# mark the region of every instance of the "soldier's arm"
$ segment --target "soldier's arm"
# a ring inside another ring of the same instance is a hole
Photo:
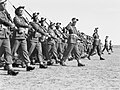
[[[29,28],[29,26],[26,22],[26,24],[24,24],[21,22],[20,22],[19,18],[15,17],[13,18],[15,19],[13,19],[16,26],[18,27]]]
[[[13,24],[1,18],[0,19],[1,24],[3,24],[3,25],[12,27],[13,25]]]

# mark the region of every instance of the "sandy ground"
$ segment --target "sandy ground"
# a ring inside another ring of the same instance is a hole
[[[83,67],[77,67],[77,62],[75,61],[76,60],[67,62],[67,66],[64,67],[59,65],[49,66],[49,68],[47,69],[39,69],[37,65],[35,65],[36,69],[33,71],[27,72],[26,73],[25,68],[16,68],[17,70],[21,70],[20,71],[19,75],[15,76],[12,76],[6,75],[6,71],[4,71],[1,67],[0,70],[0,90],[120,90],[120,48],[114,48],[114,54],[113,52],[110,56],[106,53],[104,53],[103,57],[107,60],[103,61],[100,61],[98,56],[96,55],[90,58],[93,60],[83,59],[82,62],[87,66]]]

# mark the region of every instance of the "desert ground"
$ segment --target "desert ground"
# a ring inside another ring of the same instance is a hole
[[[48,67],[48,69],[39,69],[39,66],[37,65],[34,66],[36,67],[34,71],[26,72],[26,69],[24,68],[16,68],[14,69],[19,70],[19,74],[17,76],[13,76],[7,75],[7,72],[2,69],[4,68],[0,68],[0,90],[120,90],[120,45],[119,47],[115,47],[113,48],[114,52],[110,55],[109,56],[105,50],[105,52],[102,56],[106,59],[103,61],[99,60],[98,54],[92,57],[91,56],[91,60],[85,59],[80,60],[87,66],[83,67],[77,67],[77,63],[75,60],[71,61],[67,61],[67,66],[61,66],[58,64],[51,66]]]

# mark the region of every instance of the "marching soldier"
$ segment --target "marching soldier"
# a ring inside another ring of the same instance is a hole
[[[29,55],[30,57],[36,47],[38,54],[37,52],[38,60],[40,64],[39,68],[47,68],[47,67],[44,63],[43,54],[42,56],[42,52],[41,41],[40,43],[39,38],[43,36],[44,34],[44,36],[48,36],[48,33],[45,33],[42,29],[39,23],[39,21],[38,17],[39,13],[33,13],[33,18],[32,16],[33,22],[30,22],[30,23],[34,30],[32,32],[30,36],[30,40],[29,38],[30,42]]]
[[[109,52],[111,49],[112,54],[113,52],[113,47],[111,39],[109,42]]]
[[[93,35],[93,46],[88,56],[89,61],[90,59],[90,57],[95,51],[97,48],[97,52],[100,58],[100,60],[104,60],[105,59],[101,57],[101,48],[100,41],[98,33],[98,28],[95,28]]]
[[[62,61],[61,59],[61,64],[62,66],[66,66],[65,61],[67,60],[65,59],[69,59],[67,58],[71,55],[70,54],[75,56],[76,61],[77,59],[78,65],[79,66],[86,66],[80,62],[80,56],[78,48],[78,44],[77,41],[79,38],[77,35],[77,30],[75,26],[78,20],[79,19],[73,18],[72,19],[72,23],[71,21],[67,27],[66,27],[68,31],[69,29],[69,35],[67,43],[68,43],[67,49],[64,51]]]
[[[9,38],[10,32],[8,28],[9,27],[13,28],[14,26],[15,25],[11,23],[9,17],[7,16],[9,16],[7,11],[5,7],[6,4],[4,3],[8,0],[0,0],[0,56],[1,58],[4,53],[4,56],[6,63],[7,68],[6,68],[8,72],[6,72],[10,75],[17,75],[18,73],[19,72],[15,72],[13,69],[12,64],[13,64],[11,51],[10,40]]]
[[[57,37],[54,31],[55,25],[55,23],[51,22],[48,28],[48,33],[49,33],[51,37],[50,36],[47,40],[47,45],[48,49],[47,47],[48,51],[47,59],[51,61],[47,64],[53,64],[52,57],[54,57],[56,61],[57,64],[59,61],[57,54],[57,50],[55,40],[57,40]]]
[[[46,58],[49,56],[47,56],[48,54],[47,45],[47,39],[49,38],[43,35],[41,38],[41,40],[40,40],[42,44],[42,51],[44,59],[44,60],[49,61],[48,59],[50,58]],[[41,25],[41,27],[42,27],[44,32],[48,33],[48,30],[45,25],[46,23],[46,18],[42,17],[41,16],[41,20],[39,21]]]
[[[105,40],[105,44],[103,50],[102,51],[102,55],[104,51],[106,49],[108,53],[109,54],[110,54],[109,51],[108,38],[108,36],[106,36]]]
[[[24,17],[23,18],[23,14],[24,6],[19,6],[21,7],[18,7],[15,11],[16,16],[14,18],[14,22],[17,28],[16,32],[15,30],[15,34],[14,41],[15,39],[14,44],[12,50],[12,54],[14,55],[17,51],[20,45],[21,47],[21,51],[23,58],[24,61],[26,65],[26,71],[34,70],[35,68],[36,67],[32,67],[30,64],[30,59],[28,55],[27,47],[26,34],[26,29],[31,28],[33,28],[29,25],[28,24],[28,23]]]
[[[63,34],[62,36],[63,32],[61,30],[60,32],[60,27],[61,23],[56,23],[56,24],[55,28],[56,26],[55,33],[56,34],[58,39],[57,40],[56,44],[58,56],[59,59],[62,59],[63,51],[63,45],[62,41],[65,40],[63,38]],[[62,34],[61,35],[61,33],[62,33]]]

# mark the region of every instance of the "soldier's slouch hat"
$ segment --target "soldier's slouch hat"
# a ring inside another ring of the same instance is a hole
[[[78,19],[76,18],[72,18],[73,23],[74,21],[78,21]]]
[[[40,23],[44,22],[46,19],[47,18],[41,17]]]
[[[15,13],[17,15],[19,10],[22,8],[23,9],[26,7],[24,6],[18,6],[20,7],[16,8]]]
[[[35,13],[37,12],[33,13],[32,19],[33,19],[39,15],[39,13]]]

